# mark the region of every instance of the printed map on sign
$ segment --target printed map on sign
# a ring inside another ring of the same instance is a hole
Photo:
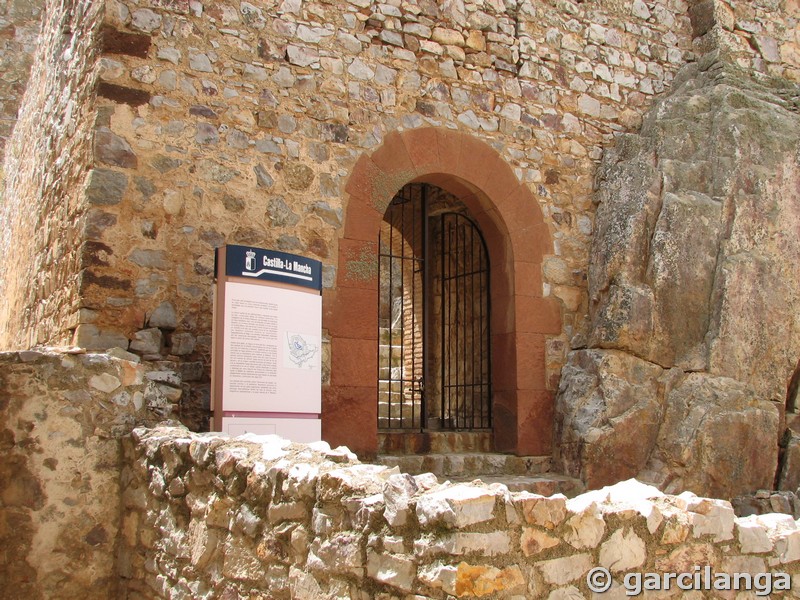
[[[317,357],[319,346],[319,338],[310,335],[286,332],[288,351],[285,357],[289,361],[285,366],[293,366],[297,368],[307,368],[312,369],[315,365],[315,358]]]

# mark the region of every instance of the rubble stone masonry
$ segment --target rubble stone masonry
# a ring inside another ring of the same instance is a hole
[[[524,492],[510,493],[503,484],[450,484],[430,474],[411,476],[386,467],[359,463],[346,448],[331,449],[324,443],[297,446],[274,436],[230,438],[172,428],[137,430],[127,442],[119,566],[129,598],[382,598],[593,598],[585,578],[593,567],[607,567],[615,581],[608,598],[626,598],[625,575],[632,573],[697,573],[709,567],[711,573],[762,573],[789,573],[795,590],[773,592],[772,597],[797,597],[800,580],[800,530],[791,516],[775,514],[737,518],[727,501],[700,498],[688,492],[674,497],[632,480],[570,499],[557,495],[548,498]],[[726,597],[726,592],[681,590],[673,581],[669,597]]]

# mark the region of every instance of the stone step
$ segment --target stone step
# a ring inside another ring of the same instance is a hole
[[[397,466],[401,471],[416,474],[431,472],[441,478],[467,480],[478,477],[515,476],[528,476],[539,475],[550,472],[551,456],[518,456],[496,453],[476,452],[474,453],[456,453],[440,454],[436,453],[408,455],[379,455],[378,462],[389,467]]]
[[[407,351],[404,353],[403,346],[391,345],[379,345],[379,363],[384,365],[390,362],[391,366],[402,366],[404,357],[409,364],[411,363],[411,353]]]
[[[458,431],[431,429],[437,424],[429,419],[424,423],[420,424],[428,428],[423,432],[418,429],[414,431],[383,431],[378,434],[378,454],[398,456],[463,454],[470,453],[489,453],[493,451],[492,440],[492,432],[488,430]]]
[[[402,331],[399,329],[392,329],[385,327],[381,327],[379,330],[379,344],[384,345],[393,344],[391,345],[398,346],[402,345]]]
[[[401,456],[391,455],[378,455],[377,463],[391,467],[398,467],[400,471],[415,475],[430,472],[436,475],[440,481],[463,482],[472,482],[478,480],[486,484],[501,483],[509,488],[513,492],[525,491],[545,496],[561,493],[568,497],[573,497],[585,491],[585,486],[580,480],[560,474],[548,472],[551,465],[550,456],[517,456],[492,453],[464,453],[460,454],[426,454]]]
[[[381,419],[385,417],[398,418],[401,416],[409,416],[413,413],[419,421],[421,413],[421,403],[403,402],[402,406],[396,397],[392,404],[382,401],[378,403],[378,415]]]
[[[586,491],[582,481],[568,476],[548,473],[534,476],[482,476],[471,478],[451,478],[452,482],[470,482],[478,480],[486,484],[499,483],[507,486],[511,492],[520,492],[524,491],[544,496],[551,496],[560,492],[570,499]]]

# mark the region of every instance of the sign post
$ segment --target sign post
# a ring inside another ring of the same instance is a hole
[[[227,245],[216,249],[213,328],[211,409],[213,413],[213,429],[236,435],[248,432],[260,434],[277,434],[296,442],[308,442],[321,440],[321,262],[287,253],[245,246]]]

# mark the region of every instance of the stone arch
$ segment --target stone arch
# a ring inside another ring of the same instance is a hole
[[[552,434],[553,393],[548,389],[545,366],[545,337],[561,333],[560,305],[553,299],[543,297],[541,266],[543,256],[552,253],[550,235],[537,201],[497,151],[484,142],[462,132],[433,127],[390,133],[374,153],[361,155],[347,182],[344,232],[339,241],[336,287],[325,292],[323,325],[331,339],[331,381],[323,391],[322,436],[333,445],[344,444],[366,457],[377,452],[377,311],[378,299],[377,236],[384,213],[396,192],[409,182],[428,182],[450,192],[467,205],[485,235],[492,266],[492,337],[494,436],[496,450],[524,455],[545,455],[551,452]]]

